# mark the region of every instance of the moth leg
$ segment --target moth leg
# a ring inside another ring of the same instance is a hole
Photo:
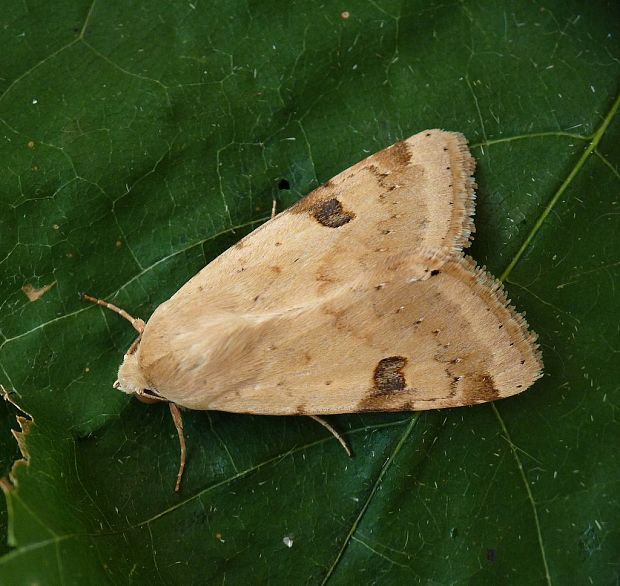
[[[338,433],[334,427],[329,424],[326,420],[320,417],[312,415],[309,415],[309,417],[320,424],[330,432],[339,442],[344,449],[348,456],[351,457],[352,455],[351,451],[348,445],[342,436]]]
[[[175,488],[175,492],[179,492],[183,475],[184,473],[186,462],[186,446],[183,429],[183,424],[181,412],[178,406],[174,403],[170,401],[169,405],[170,411],[178,434],[180,445],[180,463]]]
[[[272,200],[272,207],[270,220],[274,218],[276,214],[276,210],[277,202],[275,198],[273,199]]]
[[[142,334],[145,326],[145,322],[139,318],[135,318],[130,315],[124,310],[110,303],[100,299],[91,296],[86,294],[82,294],[81,298],[88,301],[99,305],[107,308],[120,315],[124,318],[128,320],[137,331]]]

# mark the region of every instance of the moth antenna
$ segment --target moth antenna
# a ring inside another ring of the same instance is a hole
[[[170,401],[169,405],[170,411],[178,434],[180,445],[180,463],[175,488],[175,492],[179,492],[183,475],[184,473],[186,462],[186,446],[183,429],[183,424],[181,412],[178,406],[174,403]]]
[[[325,420],[317,416],[309,415],[309,417],[320,424],[330,432],[339,442],[349,457],[352,457],[352,453],[348,445],[342,436],[338,433],[336,429],[332,426]]]
[[[145,323],[142,319],[133,317],[124,310],[110,303],[86,294],[81,294],[82,299],[102,306],[118,314],[130,322],[135,329],[141,334],[144,332]]]

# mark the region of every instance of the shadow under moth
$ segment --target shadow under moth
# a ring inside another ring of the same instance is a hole
[[[256,414],[312,416],[337,435],[321,415],[358,412],[423,410],[479,404],[522,392],[541,376],[542,362],[535,337],[522,316],[510,306],[500,283],[463,253],[474,231],[474,163],[462,134],[429,129],[397,143],[352,166],[255,230],[206,266],[157,309],[146,324],[109,303],[88,296],[84,298],[114,310],[130,320],[140,334],[125,355],[114,387],[144,400],[169,402],[181,443],[181,463],[176,486],[178,491],[186,461],[180,408]]]

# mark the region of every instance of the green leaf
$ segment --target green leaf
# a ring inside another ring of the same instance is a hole
[[[8,545],[0,540],[0,584],[182,584],[227,583],[434,584],[612,584],[620,579],[617,554],[620,549],[620,403],[619,204],[620,125],[617,121],[620,17],[617,3],[552,0],[546,4],[502,2],[400,3],[388,0],[320,5],[312,3],[59,2],[7,3],[1,18],[0,141],[0,380],[34,421],[25,440],[30,463],[13,468],[12,486],[4,482],[8,512]],[[123,319],[80,301],[78,291],[105,297],[144,319],[198,270],[268,217],[273,196],[281,209],[361,158],[415,132],[435,127],[462,131],[470,140],[478,164],[477,234],[470,254],[504,280],[511,298],[540,336],[546,376],[523,395],[491,405],[432,412],[331,417],[351,444],[356,457],[347,460],[337,442],[311,420],[188,411],[184,416],[190,458],[182,494],[173,493],[180,448],[166,407],[137,404],[111,388],[119,362],[135,334]],[[16,414],[5,405],[0,413],[0,464],[4,471],[18,453],[9,432]],[[30,301],[21,288],[53,285],[38,300]]]

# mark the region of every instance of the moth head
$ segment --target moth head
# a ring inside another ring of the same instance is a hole
[[[117,389],[128,394],[133,395],[142,402],[149,403],[154,403],[161,399],[158,395],[149,389],[149,384],[144,376],[138,360],[138,356],[139,338],[131,347],[125,355],[118,372],[118,377],[113,386]]]
[[[152,403],[165,400],[155,392],[149,389],[147,381],[142,372],[138,359],[140,344],[145,327],[145,323],[142,319],[133,317],[124,310],[106,301],[82,293],[80,296],[82,299],[106,308],[121,316],[130,322],[139,335],[129,348],[119,369],[118,377],[113,386],[114,388],[131,395],[135,395],[138,400],[147,403]]]
[[[137,353],[126,353],[118,372],[118,378],[114,385],[114,387],[128,394],[135,394],[139,396],[146,391],[148,384],[142,373],[138,360]]]

